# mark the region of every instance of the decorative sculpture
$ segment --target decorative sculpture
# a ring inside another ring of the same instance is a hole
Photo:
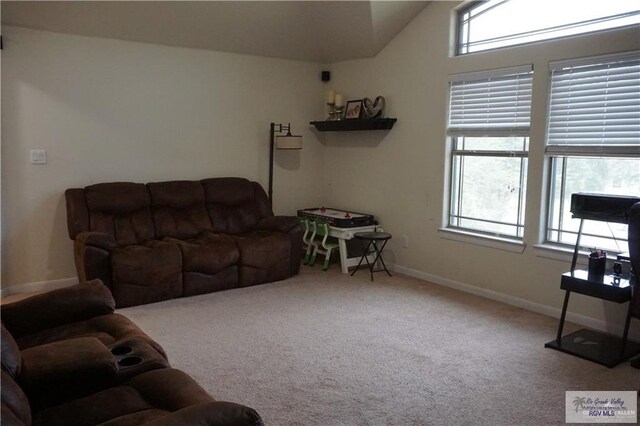
[[[382,96],[375,97],[375,101],[371,101],[368,97],[363,99],[363,118],[367,119],[371,119],[382,118],[384,106],[385,106],[385,98]]]

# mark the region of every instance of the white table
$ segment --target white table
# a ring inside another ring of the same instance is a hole
[[[367,232],[382,231],[382,228],[378,225],[371,225],[359,227],[343,228],[332,226],[329,227],[329,236],[334,237],[338,239],[341,268],[343,274],[349,274],[348,268],[357,266],[361,256],[349,258],[347,253],[346,240],[349,240],[353,238],[355,233],[360,232]],[[372,263],[375,255],[369,255],[369,259]]]

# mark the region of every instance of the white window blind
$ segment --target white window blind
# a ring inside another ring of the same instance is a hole
[[[532,66],[528,66],[502,70],[452,76],[450,80],[450,98],[449,119],[447,132],[449,136],[528,136],[530,127],[532,81]]]
[[[627,54],[560,62],[551,64],[551,81],[546,153],[553,155],[593,155],[636,156],[640,155],[640,51]]]

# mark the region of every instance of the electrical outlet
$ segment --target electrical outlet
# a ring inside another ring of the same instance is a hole
[[[402,241],[402,247],[405,248],[409,248],[409,237],[406,235],[402,235],[401,239]]]
[[[46,164],[47,162],[47,154],[46,150],[31,150],[30,153],[30,160],[31,164]]]

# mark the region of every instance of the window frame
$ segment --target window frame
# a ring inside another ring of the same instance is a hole
[[[466,4],[461,8],[457,10],[456,21],[456,28],[455,35],[456,33],[455,48],[455,56],[461,56],[469,54],[469,52],[463,53],[461,52],[463,35],[463,22],[468,19],[463,19],[463,15],[468,12],[475,7],[485,2],[481,0],[474,0]]]
[[[465,139],[465,136],[451,136],[452,148],[450,152],[449,196],[446,229],[475,233],[483,235],[509,239],[522,240],[524,236],[525,218],[524,206],[526,202],[526,195],[525,191],[529,152],[528,150],[529,140],[524,141],[523,145],[528,148],[524,150],[466,150],[457,148],[459,138]],[[459,214],[454,214],[454,210],[460,212],[463,194],[462,185],[462,175],[464,168],[464,157],[516,158],[520,158],[520,169],[518,183],[518,208],[516,213],[517,223],[510,223],[463,216]],[[459,226],[460,221],[465,219],[501,225],[516,227],[516,234],[507,234]],[[460,158],[461,166],[457,164],[456,157]],[[528,140],[530,136],[517,136]],[[456,226],[453,221],[459,222]]]
[[[520,242],[524,239],[525,225],[526,185],[527,181],[531,119],[531,100],[533,92],[533,64],[529,64],[507,68],[454,75],[449,76],[449,102],[447,108],[447,137],[449,164],[447,180],[448,190],[445,195],[444,204],[443,230],[474,234],[480,237],[497,238]],[[487,220],[483,218],[468,217],[461,215],[462,199],[464,193],[460,176],[464,169],[464,157],[520,158],[519,180],[513,183],[518,185],[518,205],[515,223]],[[522,149],[519,145],[506,149],[464,149],[464,138],[481,138],[483,137],[507,138],[511,137],[522,138]],[[514,227],[516,233],[505,233],[460,226],[461,220],[470,220]],[[505,114],[505,106],[509,108],[509,114]]]
[[[612,159],[631,158],[608,155],[596,157],[584,155],[560,155],[554,154],[548,156],[550,177],[548,180],[548,187],[547,196],[548,204],[544,234],[543,244],[563,247],[569,249],[575,248],[575,243],[562,242],[562,233],[578,236],[578,230],[563,229],[562,227],[564,220],[563,212],[565,207],[566,185],[566,172],[568,160],[581,158],[602,159]],[[555,193],[554,177],[557,168],[561,168],[562,181],[560,185],[559,204],[557,210],[559,215],[558,220],[558,228],[552,228],[553,218],[553,201]],[[615,237],[610,227],[611,236],[606,236],[592,233],[583,229],[581,233],[582,237],[590,237],[605,239],[613,241],[615,246],[619,247],[618,243],[621,242],[628,244],[628,238],[622,237]],[[584,238],[582,238],[581,244],[579,250],[584,251],[588,250],[591,246],[584,243]],[[623,251],[610,248],[606,248],[609,252],[620,253]],[[557,240],[550,239],[550,235],[554,232],[557,233]]]
[[[505,46],[495,47],[472,52],[462,52],[463,48],[463,42],[464,23],[472,18],[464,19],[465,13],[469,13],[472,9],[479,6],[487,1],[479,0],[468,2],[468,3],[456,11],[455,49],[454,50],[455,56],[462,56],[494,51],[502,49],[528,45],[579,36],[614,30],[627,27],[632,27],[636,24],[600,29],[573,34],[565,35],[538,40],[512,44]],[[609,20],[613,16],[607,16],[585,21],[578,22],[564,26],[551,27],[530,32],[511,34],[503,38],[518,38],[515,36],[521,36],[543,32],[551,32],[556,29],[576,26],[587,25],[591,23],[595,23],[601,20]],[[630,16],[640,15],[640,9],[634,13],[629,13],[617,15],[612,15],[617,17],[621,15]],[[490,10],[510,0],[501,0],[500,2],[488,8]],[[466,44],[468,50],[469,40]],[[485,11],[479,12],[484,13]]]

